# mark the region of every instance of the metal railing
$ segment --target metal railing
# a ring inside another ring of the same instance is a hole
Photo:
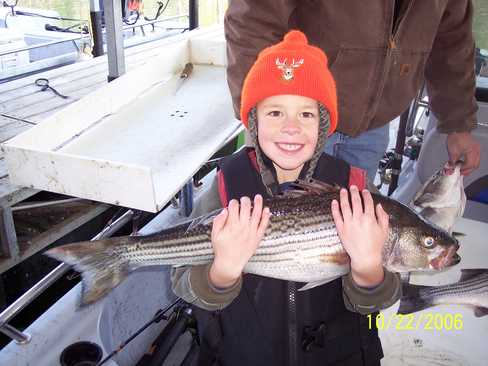
[[[162,22],[168,21],[181,18],[187,18],[190,16],[187,14],[180,14],[182,15],[177,15],[169,17],[162,19],[156,19],[134,24],[126,25],[122,27],[123,30],[134,29],[140,27],[141,29],[145,26],[151,25],[154,31],[154,24],[156,24]]]
[[[78,41],[86,39],[91,39],[91,35],[89,34],[83,36],[53,41],[38,44],[24,47],[22,47],[11,50],[0,52],[0,56],[4,56],[7,55],[21,52],[28,51],[35,49],[49,46],[66,42],[71,42]],[[189,16],[187,13],[182,15],[178,15],[162,19],[158,19],[150,21],[143,22],[136,24],[123,26],[121,30],[126,30],[140,28],[142,29],[144,35],[143,27],[148,26],[152,26],[153,30],[155,29],[155,24],[163,22],[180,18],[184,18]]]
[[[6,51],[0,53],[0,56],[3,56],[11,54],[16,53],[33,50],[34,49],[45,47],[57,44],[68,42],[72,42],[85,39],[91,39],[91,35],[86,35],[84,36],[78,37],[47,42],[29,46],[17,48],[12,50]]]
[[[29,342],[31,338],[29,334],[20,331],[8,324],[9,321],[43,292],[52,284],[60,278],[72,268],[69,264],[62,263],[53,270],[3,311],[0,314],[0,332],[14,340],[19,344],[25,344]],[[120,229],[133,218],[134,214],[133,210],[128,210],[116,220],[105,228],[101,232],[91,239],[91,241],[97,240],[111,236]]]

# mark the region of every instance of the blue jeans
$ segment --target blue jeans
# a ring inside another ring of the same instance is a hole
[[[365,132],[356,137],[351,137],[338,132],[334,133],[327,139],[324,151],[328,154],[342,159],[354,166],[364,169],[367,173],[369,181],[373,182],[378,168],[378,164],[387,149],[389,141],[389,124],[386,124],[385,126],[371,130]]]

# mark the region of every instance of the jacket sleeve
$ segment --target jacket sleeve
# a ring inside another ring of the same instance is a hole
[[[385,276],[383,282],[374,288],[366,288],[358,286],[353,280],[351,273],[350,273],[342,278],[344,304],[348,310],[362,314],[369,314],[389,307],[395,303],[401,296],[401,284],[399,274],[390,272],[384,269]]]
[[[221,309],[230,304],[239,293],[242,285],[242,278],[234,286],[224,289],[218,289],[211,285],[208,278],[208,272],[211,264],[206,265],[190,266],[174,267],[171,272],[171,277],[172,289],[175,294],[186,301],[206,310],[212,311]],[[204,192],[200,196],[196,201],[190,218],[196,218],[219,208],[221,208],[218,190],[217,175],[215,178]]]
[[[470,131],[476,127],[476,116],[477,106],[475,98],[475,85],[476,87],[474,64],[475,50],[472,29],[473,8],[470,0],[450,0],[447,4],[425,68],[425,79],[432,110],[439,120],[437,128],[439,132],[446,133]]]
[[[256,59],[259,52],[264,48],[281,40],[284,35],[289,29],[290,17],[294,10],[296,1],[288,0],[275,0],[271,1],[253,0],[231,0],[224,21],[224,27],[227,46],[227,77],[236,116],[240,120],[240,99],[243,82],[250,68]]]
[[[208,274],[211,264],[196,266],[189,266],[173,268],[171,274],[172,289],[175,294],[183,299],[187,302],[195,305],[205,310],[211,311],[220,310],[230,304],[239,294],[242,286],[242,278],[232,287],[224,289],[219,289],[212,286],[208,278]]]

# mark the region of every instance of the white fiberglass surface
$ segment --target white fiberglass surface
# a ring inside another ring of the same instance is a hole
[[[204,145],[214,136],[229,128],[233,117],[230,97],[225,80],[225,71],[224,67],[196,66],[189,80],[183,81],[174,95],[173,89],[166,86],[156,86],[143,97],[136,99],[117,113],[98,123],[64,146],[61,152],[112,161],[119,161],[129,164],[141,165],[163,169],[176,156],[184,156],[189,149],[197,149],[200,145]]]

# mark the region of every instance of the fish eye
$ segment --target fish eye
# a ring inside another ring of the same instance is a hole
[[[427,248],[431,248],[435,245],[435,241],[434,238],[429,236],[429,237],[424,238],[424,246]]]

